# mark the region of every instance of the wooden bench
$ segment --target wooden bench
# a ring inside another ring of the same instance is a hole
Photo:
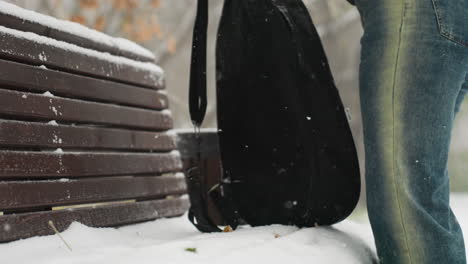
[[[0,243],[40,235],[54,234],[51,223],[61,232],[75,220],[92,227],[117,226],[184,214],[188,207],[184,174],[176,174],[182,170],[182,163],[176,147],[175,134],[170,131],[173,124],[168,104],[162,70],[152,63],[153,58],[127,50],[97,42],[90,38],[6,14],[0,10],[0,104],[0,213]]]

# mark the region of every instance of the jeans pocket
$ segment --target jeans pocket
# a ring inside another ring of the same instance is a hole
[[[444,37],[450,40],[463,46],[468,47],[468,0],[432,0],[434,7],[437,19],[440,34]]]

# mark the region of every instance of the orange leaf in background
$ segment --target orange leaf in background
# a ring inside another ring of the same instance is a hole
[[[86,22],[84,17],[80,15],[75,15],[71,17],[70,20],[70,21],[78,23],[84,25],[86,25]]]
[[[143,17],[138,17],[134,26],[133,33],[134,31],[136,41],[139,42],[145,42],[151,40],[153,37],[153,31],[152,26],[150,22],[147,18]]]
[[[138,6],[138,1],[136,0],[126,0],[127,4],[128,7],[130,8],[134,8]]]
[[[81,8],[86,9],[96,9],[98,6],[97,0],[80,0],[80,4]]]
[[[137,27],[141,27],[145,25],[146,24],[147,24],[146,18],[139,16],[138,18],[137,16],[135,23]]]
[[[157,8],[159,8],[161,3],[160,0],[152,0],[151,3],[152,7]]]
[[[164,34],[156,16],[152,16],[151,21],[152,29],[152,33],[155,34],[158,39],[162,39],[164,36]]]
[[[144,27],[146,28],[141,28],[136,32],[135,33],[135,37],[136,41],[141,43],[142,42],[146,42],[152,39],[152,32],[150,27]]]
[[[132,24],[128,22],[124,22],[122,25],[122,31],[128,35],[130,35],[133,29]]]
[[[128,35],[130,35],[133,31],[134,26],[132,25],[134,24],[133,17],[128,15],[122,20],[121,29],[122,31]]]
[[[137,5],[138,1],[136,0],[113,0],[113,7],[118,9],[122,9],[135,8],[138,4]]]
[[[159,39],[163,39],[164,35],[164,33],[163,33],[160,25],[158,24],[153,24],[152,31],[156,36]]]
[[[98,17],[95,22],[94,28],[99,31],[103,31],[105,26],[105,20],[104,15],[103,17],[102,15]]]
[[[113,0],[112,4],[114,8],[119,9],[124,9],[125,7],[125,0]]]
[[[167,44],[167,49],[170,54],[172,54],[176,53],[177,49],[177,44],[175,38],[171,36],[172,37],[169,37]]]

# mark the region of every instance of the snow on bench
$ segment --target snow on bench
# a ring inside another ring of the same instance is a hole
[[[137,60],[153,62],[155,58],[151,52],[137,44],[126,39],[111,37],[105,34],[70,21],[61,20],[32,11],[24,9],[12,4],[0,1],[0,7],[1,25],[10,28],[33,33],[54,39],[70,43],[83,47],[91,49],[110,53],[116,55],[125,56]]]

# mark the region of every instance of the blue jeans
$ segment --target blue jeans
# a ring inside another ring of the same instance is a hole
[[[365,144],[367,196],[368,211],[381,264],[410,264],[466,264],[466,255],[462,231],[449,205],[449,181],[447,167],[450,138],[455,116],[468,89],[468,0],[356,0],[356,5],[361,15],[364,32],[361,42],[362,48],[360,71],[360,92]]]

